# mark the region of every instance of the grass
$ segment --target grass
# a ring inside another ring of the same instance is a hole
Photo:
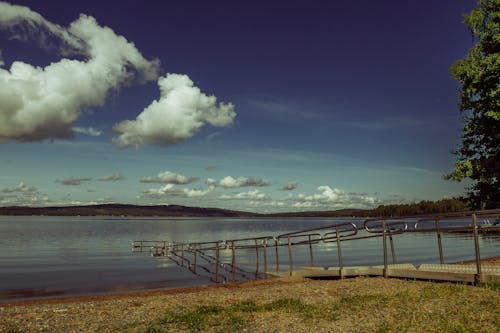
[[[290,318],[296,318],[303,327],[314,327],[347,328],[341,331],[392,332],[476,332],[497,332],[496,328],[500,326],[498,297],[490,297],[498,291],[498,286],[473,287],[468,285],[443,283],[445,284],[429,284],[417,289],[410,288],[397,291],[391,295],[378,293],[341,296],[326,303],[307,303],[299,298],[283,298],[267,303],[259,304],[252,300],[245,300],[224,306],[211,304],[200,305],[190,308],[167,311],[161,319],[149,325],[144,332],[148,333],[185,331],[192,332],[221,332],[258,331],[256,324],[264,319],[270,321],[290,321]]]
[[[222,332],[236,332],[250,324],[249,314],[279,311],[305,317],[312,314],[317,307],[312,305],[307,305],[298,299],[284,298],[265,304],[259,305],[250,300],[241,301],[228,306],[208,305],[200,305],[191,310],[187,309],[182,309],[175,311],[168,311],[164,316],[156,325],[148,326],[145,332],[150,333],[163,332],[172,330],[185,329],[192,331],[202,331],[210,327],[211,328]]]
[[[226,327],[237,328],[238,324],[242,323],[242,318],[235,316],[234,313],[224,313],[224,307],[212,305],[203,305],[195,308],[194,310],[177,312],[168,312],[160,322],[162,324],[172,324],[176,327],[185,327],[192,330],[200,330],[208,325],[213,326],[217,325]]]
[[[133,303],[131,308],[126,301],[119,301],[112,307],[105,302],[96,306],[84,302],[75,304],[76,313],[81,313],[81,317],[75,317],[72,325],[63,314],[48,305],[41,308],[48,311],[51,324],[60,322],[62,326],[50,326],[55,331],[79,330],[93,332],[141,332],[148,333],[171,332],[363,332],[499,332],[500,322],[500,289],[498,284],[488,284],[478,287],[465,284],[441,283],[431,283],[419,281],[406,281],[377,278],[355,278],[336,282],[318,281],[293,282],[280,284],[260,285],[246,289],[233,288],[221,289],[220,296],[193,293],[183,300],[183,294],[175,295],[175,300],[166,295],[165,302],[153,299]],[[40,315],[30,307],[1,307],[0,315],[4,320],[0,322],[0,333],[16,333],[43,330],[49,322],[37,319]],[[94,325],[91,318],[108,312],[112,315]],[[113,312],[114,306],[120,306],[122,310]],[[67,304],[68,309],[74,305]]]

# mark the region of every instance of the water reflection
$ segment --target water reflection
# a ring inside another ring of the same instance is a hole
[[[304,229],[330,225],[337,221],[354,221],[358,226],[362,226],[363,220],[316,218],[275,219],[265,218],[257,219],[205,218],[112,218],[90,217],[10,217],[2,216],[0,222],[0,301],[15,297],[28,297],[27,294],[39,295],[70,295],[101,292],[173,287],[210,283],[209,278],[193,276],[189,271],[177,267],[175,263],[165,258],[155,258],[131,253],[131,242],[138,239],[195,242],[236,239],[245,237],[274,236]],[[400,234],[394,237],[394,244],[398,262],[431,263],[439,261],[435,233]],[[380,237],[361,240],[342,242],[343,265],[362,265],[382,263],[382,241]],[[448,262],[471,259],[475,256],[471,234],[456,233],[443,233],[444,258]],[[327,243],[322,242],[313,245],[314,264],[320,266],[338,266],[337,247],[335,242]],[[496,234],[480,234],[481,257],[498,256],[500,236]],[[238,250],[238,265],[255,270],[255,249]],[[295,248],[292,254],[295,266],[310,265],[310,257],[307,246]],[[281,269],[287,269],[288,252],[285,246],[278,248],[278,259]],[[276,264],[275,248],[267,247],[268,266],[271,271]],[[225,262],[231,261],[231,251],[227,249],[220,253]],[[259,252],[261,263],[264,254]],[[457,221],[462,224],[468,221]]]

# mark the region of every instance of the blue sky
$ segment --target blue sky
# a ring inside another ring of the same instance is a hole
[[[265,212],[375,207],[382,204],[439,199],[463,194],[466,184],[443,181],[442,176],[453,168],[454,157],[450,152],[459,142],[462,122],[458,107],[458,84],[449,76],[449,65],[466,54],[473,41],[461,17],[476,5],[473,1],[423,1],[213,1],[28,1],[0,2],[0,205],[58,205],[95,203],[178,204]]]

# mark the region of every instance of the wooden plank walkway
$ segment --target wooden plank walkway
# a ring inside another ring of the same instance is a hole
[[[370,266],[329,267],[325,268],[321,267],[301,267],[291,274],[295,276],[302,276],[308,278],[338,278],[362,276],[383,276],[399,278],[426,280],[447,281],[451,281],[473,283],[477,282],[484,283],[500,283],[500,266],[489,266],[485,265],[481,267],[481,281],[477,281],[476,267],[471,265],[441,264],[422,264],[416,268],[413,264],[397,264],[388,266],[387,274],[384,274],[384,265]],[[273,273],[268,274],[273,276]]]

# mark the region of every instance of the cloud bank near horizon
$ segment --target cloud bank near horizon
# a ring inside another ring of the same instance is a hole
[[[153,188],[142,191],[138,198],[163,199],[167,197],[197,198],[203,197],[212,191],[210,188],[205,190],[201,189],[187,189],[189,188],[178,189],[175,184],[169,183],[159,188]]]
[[[30,195],[35,194],[39,192],[38,188],[32,185],[24,183],[25,182],[20,182],[19,184],[13,187],[9,188],[5,188],[0,191],[3,193],[20,193],[26,195]]]
[[[171,184],[175,185],[188,184],[198,180],[198,177],[187,177],[181,174],[176,173],[169,171],[165,171],[160,173],[155,177],[145,177],[140,180],[141,183],[160,183]]]
[[[332,188],[326,185],[322,185],[316,189],[320,192],[309,195],[299,194],[295,196],[290,196],[289,199],[294,202],[292,207],[297,208],[307,208],[330,207],[335,209],[347,207],[350,208],[372,208],[379,204],[382,204],[382,201],[373,196],[361,193],[347,193],[343,190],[336,188]]]
[[[258,187],[270,186],[271,182],[267,180],[255,178],[239,177],[235,178],[231,176],[227,176],[219,180],[217,180],[210,178],[207,179],[206,183],[208,186],[228,188],[249,187],[253,186]]]

